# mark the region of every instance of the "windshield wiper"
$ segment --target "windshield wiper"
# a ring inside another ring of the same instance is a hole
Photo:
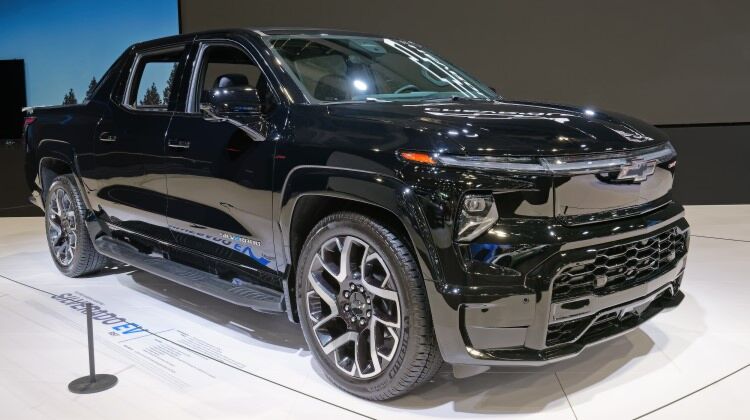
[[[393,102],[390,100],[382,99],[374,97],[366,97],[365,100],[367,102]]]
[[[452,101],[454,102],[471,101],[492,102],[494,100],[490,98],[472,98],[464,96],[455,95],[448,97],[442,97],[426,98],[419,101],[422,102],[439,102]]]

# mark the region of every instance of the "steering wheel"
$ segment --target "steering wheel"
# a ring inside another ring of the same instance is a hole
[[[392,92],[395,94],[407,93],[407,91],[409,91],[416,92],[420,90],[418,87],[412,84],[407,84]]]

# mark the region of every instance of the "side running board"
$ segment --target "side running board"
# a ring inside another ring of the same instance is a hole
[[[260,312],[285,312],[282,292],[251,284],[236,285],[217,276],[164,258],[148,256],[129,244],[107,236],[103,236],[94,240],[94,247],[102,254],[187,287],[192,288],[239,306],[249,307]]]

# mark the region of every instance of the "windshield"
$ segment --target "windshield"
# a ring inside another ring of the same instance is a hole
[[[284,35],[264,38],[266,42],[293,77],[306,96],[314,102],[370,101],[414,101],[456,97],[483,100],[496,99],[497,95],[490,89],[432,53],[411,42],[381,38],[351,36],[305,35]]]

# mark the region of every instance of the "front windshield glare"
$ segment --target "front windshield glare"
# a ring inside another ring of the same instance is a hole
[[[307,96],[323,102],[362,101],[415,101],[456,97],[487,100],[497,98],[492,90],[473,79],[460,70],[417,45],[409,42],[378,38],[362,37],[324,36],[280,36],[267,38],[267,42]]]

